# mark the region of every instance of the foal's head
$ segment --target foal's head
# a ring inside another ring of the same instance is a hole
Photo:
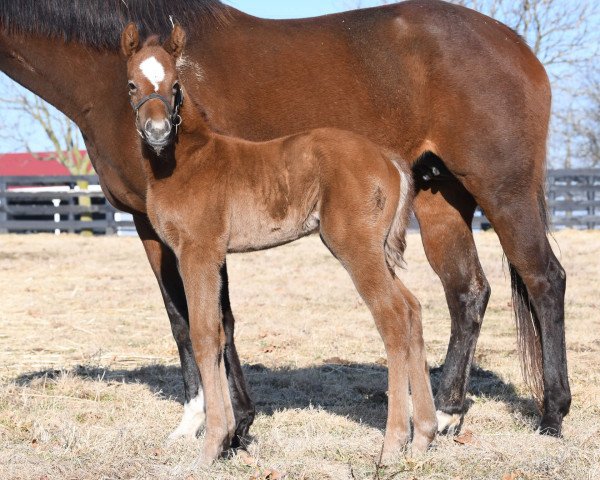
[[[136,127],[141,137],[159,154],[164,147],[173,141],[178,126],[181,121],[179,114],[179,109],[183,100],[183,96],[176,68],[176,60],[181,54],[185,45],[185,32],[179,25],[175,25],[168,40],[162,46],[156,36],[148,38],[144,44],[140,46],[138,29],[135,24],[129,23],[121,34],[121,48],[123,53],[127,58],[128,84],[131,104],[136,114]]]

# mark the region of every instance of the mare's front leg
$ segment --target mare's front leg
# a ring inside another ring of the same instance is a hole
[[[175,255],[158,237],[145,215],[134,215],[136,228],[144,246],[151,267],[157,279],[169,318],[181,361],[185,401],[184,414],[179,426],[171,435],[172,439],[184,436],[194,437],[204,424],[204,398],[200,376],[195,360],[189,333],[188,310],[182,281],[177,266]],[[246,436],[254,417],[254,407],[247,392],[246,385],[233,339],[234,318],[230,307],[226,265],[221,268],[221,303],[226,341],[225,355],[228,368],[227,373],[237,425],[236,433],[241,437]]]
[[[235,422],[225,370],[225,335],[220,304],[220,295],[221,269],[225,260],[225,252],[214,245],[204,245],[200,247],[194,243],[187,243],[179,247],[178,254],[179,266],[188,304],[189,316],[190,337],[198,366],[202,377],[206,404],[206,431],[203,449],[203,458],[206,464],[216,460],[223,451],[230,446],[235,432]]]

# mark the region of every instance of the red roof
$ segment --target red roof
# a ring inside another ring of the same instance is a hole
[[[0,154],[0,176],[58,176],[71,175],[68,169],[54,158],[52,152],[43,152],[41,153],[14,153]]]

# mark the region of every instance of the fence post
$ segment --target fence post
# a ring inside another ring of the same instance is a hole
[[[106,224],[105,235],[113,235],[117,233],[115,218],[115,211],[106,199],[104,197],[105,213]]]
[[[8,231],[6,227],[6,222],[8,219],[8,207],[7,202],[8,200],[5,194],[7,190],[7,184],[5,180],[0,177],[0,233],[7,233]]]
[[[89,181],[81,179],[77,181],[77,185],[81,192],[87,192],[89,189]],[[87,196],[80,196],[78,203],[81,206],[91,207],[91,197]],[[91,212],[87,214],[81,214],[80,219],[81,222],[92,221],[92,217]],[[93,230],[82,230],[81,235],[85,236],[89,236],[93,235]]]

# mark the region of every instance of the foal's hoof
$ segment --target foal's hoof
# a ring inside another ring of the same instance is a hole
[[[224,442],[216,441],[210,441],[207,437],[205,439],[202,451],[201,461],[203,465],[210,465],[220,458],[223,454],[225,450],[228,446],[225,445]]]
[[[402,456],[406,453],[406,449],[408,442],[408,434],[391,439],[386,436],[378,462],[379,465],[389,465],[398,462]]]
[[[436,435],[427,435],[415,434],[412,443],[412,452],[413,454],[426,452],[433,441]]]
[[[448,414],[440,410],[436,411],[437,421],[437,430],[439,434],[446,433],[449,435],[453,435],[458,432],[461,424],[462,418],[462,414]]]

